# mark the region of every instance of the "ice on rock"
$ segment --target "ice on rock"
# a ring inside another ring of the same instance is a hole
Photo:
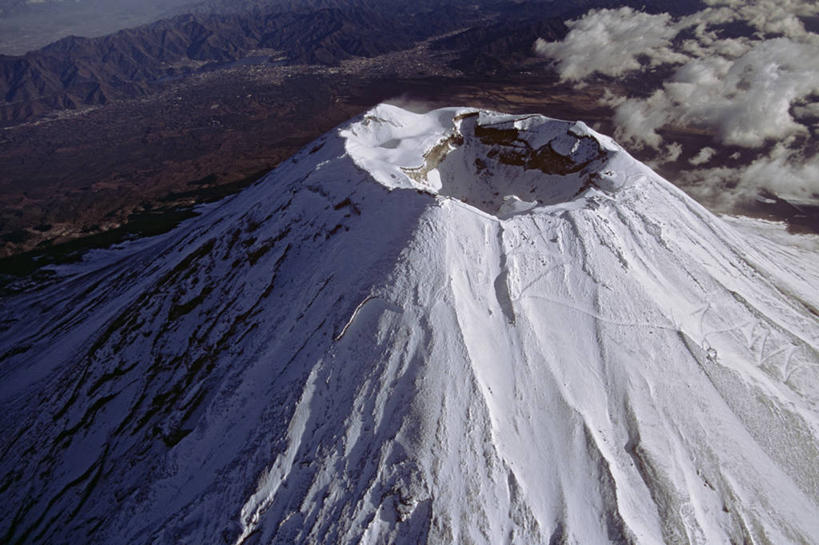
[[[454,198],[490,214],[508,216],[512,209],[521,213],[539,207],[573,200],[582,196],[587,188],[598,186],[612,192],[620,186],[609,181],[613,173],[610,166],[623,151],[600,138],[583,124],[556,120],[540,116],[515,117],[474,110],[453,108],[438,110],[433,114],[408,114],[396,107],[381,105],[359,122],[341,133],[346,137],[346,148],[353,160],[388,188],[410,188]],[[533,204],[533,206],[505,206],[510,198]],[[608,179],[600,171],[609,171]]]

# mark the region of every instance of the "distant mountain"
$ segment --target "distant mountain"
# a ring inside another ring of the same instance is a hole
[[[816,402],[819,397],[819,270],[792,250],[759,240],[751,243],[605,137],[578,123],[449,107],[420,115],[383,105],[314,142],[253,186],[164,235],[89,256],[87,262],[59,270],[63,279],[50,287],[0,300],[0,540],[8,544],[349,543],[599,544],[810,543],[819,533],[819,449]]]
[[[17,55],[38,49],[54,41],[69,36],[97,37],[113,33],[119,30],[138,26],[191,11],[198,4],[198,0],[0,0],[0,53]]]
[[[434,47],[439,50],[454,50],[460,52],[458,59],[452,63],[453,67],[469,73],[501,72],[517,66],[527,58],[531,58],[533,43],[539,38],[558,40],[565,36],[568,30],[561,18],[553,18],[518,21],[503,21],[474,27],[436,41]]]
[[[257,49],[276,49],[291,64],[333,64],[352,57],[367,57],[407,47],[450,26],[452,19],[446,16],[437,24],[432,20],[397,19],[359,8],[329,8],[315,11],[260,14],[181,16],[100,38],[91,39],[72,37],[63,39],[40,50],[21,57],[0,56],[0,95],[5,99],[0,105],[0,120],[6,122],[23,120],[50,110],[93,104],[103,104],[109,100],[142,96],[151,92],[153,85],[161,80],[197,71],[204,66],[228,63],[242,58]]]

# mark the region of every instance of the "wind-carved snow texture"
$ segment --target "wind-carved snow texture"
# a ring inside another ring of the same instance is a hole
[[[213,207],[166,235],[90,256],[84,263],[61,269],[61,282],[2,301],[0,384],[0,542],[53,544],[291,543],[656,544],[705,543],[810,544],[819,536],[819,352],[819,266],[816,255],[740,235],[602,136],[581,124],[452,108],[421,115],[382,105],[313,144],[246,191]]]
[[[413,187],[436,194],[450,196],[492,214],[503,217],[530,210],[536,206],[572,200],[597,181],[610,186],[611,181],[599,176],[600,167],[606,162],[611,152],[603,148],[585,125],[553,120],[545,126],[541,116],[512,117],[473,111],[466,111],[452,116],[448,132],[433,131],[423,122],[424,134],[414,134],[413,126],[405,136],[403,126],[382,143],[381,130],[362,132],[351,129],[348,135],[353,156],[367,170],[375,169],[374,176],[388,187]],[[425,146],[421,166],[401,167],[402,175],[397,174],[393,165],[417,159],[418,144]],[[385,120],[370,115],[361,123],[365,128]],[[428,149],[430,135],[438,136],[437,142]],[[403,156],[414,149],[416,157]],[[446,109],[439,114],[447,117]]]

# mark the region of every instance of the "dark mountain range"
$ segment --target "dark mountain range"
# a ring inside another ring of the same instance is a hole
[[[529,55],[533,41],[539,37],[557,39],[566,31],[561,20],[578,15],[590,7],[612,7],[618,4],[609,0],[586,0],[579,2],[431,2],[373,1],[339,2],[335,0],[275,2],[245,2],[234,6],[201,7],[201,13],[182,15],[99,38],[68,37],[23,56],[0,56],[0,123],[8,125],[33,119],[51,111],[103,104],[113,100],[147,96],[169,80],[238,61],[249,56],[267,55],[277,63],[295,65],[334,65],[351,58],[367,58],[408,48],[420,41],[449,31],[468,30],[438,43],[439,48],[458,50],[463,58],[452,66],[466,71],[496,71]],[[671,3],[663,1],[648,5],[633,1],[637,7],[652,10],[687,11],[698,2]]]
[[[443,21],[436,25],[404,18],[398,19],[358,7],[318,10],[314,12],[231,15],[182,16],[97,39],[69,37],[22,57],[0,56],[0,93],[4,100],[0,108],[0,121],[10,123],[29,119],[50,110],[105,103],[110,100],[143,96],[164,80],[205,68],[238,60],[258,49],[279,50],[282,61],[292,64],[334,64],[352,57],[366,57],[411,46],[414,42],[447,29],[452,18],[429,19]]]

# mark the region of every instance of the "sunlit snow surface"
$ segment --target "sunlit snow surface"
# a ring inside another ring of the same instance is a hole
[[[161,237],[93,256],[84,264],[63,269],[64,280],[45,290],[6,299],[0,309],[0,434],[0,541],[7,543],[246,543],[450,543],[495,544],[816,543],[819,535],[819,291],[819,261],[811,248],[784,246],[719,220],[604,137],[577,123],[448,108],[421,115],[381,106],[314,143],[257,184]]]

